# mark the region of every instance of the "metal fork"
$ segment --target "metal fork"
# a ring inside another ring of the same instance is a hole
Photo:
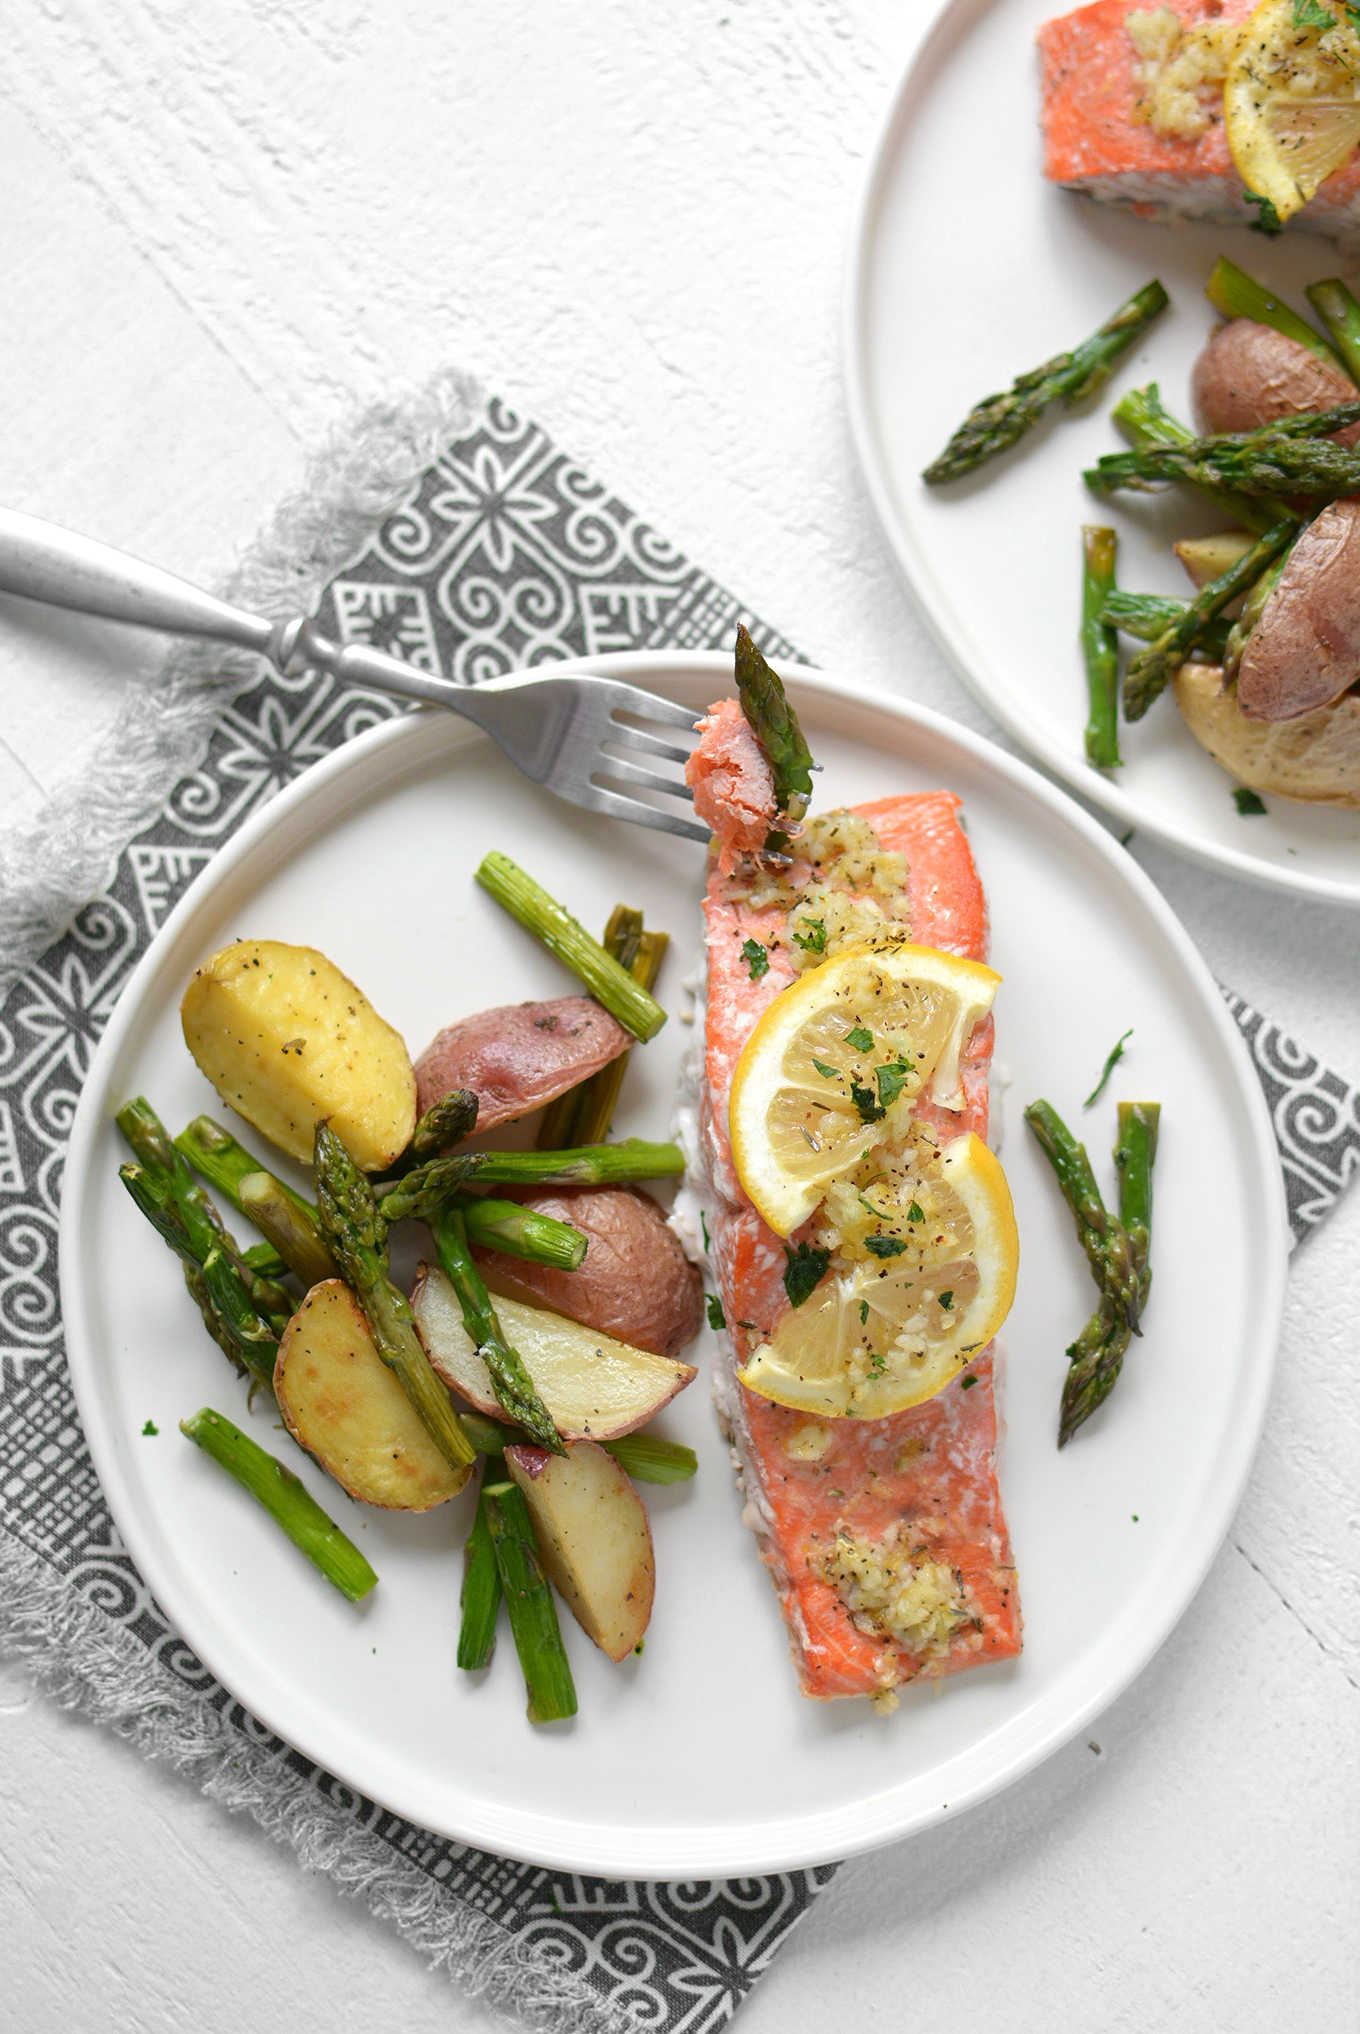
[[[435,703],[477,724],[523,774],[574,805],[706,843],[709,831],[690,814],[634,795],[626,786],[693,805],[681,768],[692,752],[680,736],[695,733],[695,712],[628,683],[592,675],[517,674],[470,687],[427,673],[368,645],[334,643],[306,616],[279,623],[248,613],[121,551],[21,512],[0,509],[0,591],[53,606],[173,634],[219,641],[263,656],[287,677],[312,668],[401,697]]]

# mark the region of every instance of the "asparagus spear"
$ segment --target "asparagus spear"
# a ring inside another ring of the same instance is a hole
[[[483,1486],[486,1520],[528,1696],[527,1715],[532,1724],[569,1718],[577,1712],[577,1698],[551,1592],[541,1562],[523,1493],[511,1482],[497,1482]]]
[[[383,1216],[390,1223],[413,1215],[428,1220],[452,1195],[471,1181],[525,1185],[554,1183],[603,1185],[680,1175],[685,1165],[678,1146],[630,1139],[617,1144],[583,1147],[576,1151],[456,1153],[417,1168],[384,1191],[380,1205]]]
[[[536,1142],[539,1149],[557,1149],[600,1143],[607,1137],[630,1055],[626,1051],[553,1102],[544,1112]],[[615,907],[605,931],[604,947],[646,990],[653,988],[669,943],[668,934],[644,930],[642,913],[621,904]]]
[[[1150,1286],[1149,1250],[1152,1203],[1152,1172],[1157,1143],[1160,1109],[1156,1103],[1122,1102],[1119,1106],[1119,1135],[1113,1152],[1120,1183],[1120,1220],[1128,1233],[1138,1276],[1140,1315],[1146,1303]],[[1107,1398],[1117,1380],[1130,1338],[1127,1325],[1118,1321],[1105,1296],[1068,1352],[1069,1368],[1063,1391],[1059,1430],[1059,1447],[1063,1447],[1089,1415]]]
[[[466,1331],[487,1368],[497,1401],[510,1419],[520,1424],[538,1445],[553,1453],[565,1452],[551,1417],[517,1351],[507,1342],[481,1276],[471,1256],[462,1211],[455,1202],[433,1215],[430,1223],[441,1267],[458,1297]]]
[[[1115,588],[1116,532],[1110,527],[1085,525],[1082,531],[1083,549],[1082,609],[1080,634],[1087,679],[1089,708],[1085,739],[1086,758],[1099,769],[1117,768],[1121,762],[1118,739],[1118,648],[1116,632],[1104,618],[1104,606]]]
[[[180,1430],[258,1500],[290,1538],[332,1584],[351,1601],[359,1601],[371,1591],[379,1578],[366,1559],[317,1504],[298,1477],[221,1414],[205,1407],[180,1424]]]
[[[238,1364],[247,1367],[261,1380],[271,1385],[280,1329],[274,1319],[261,1318],[241,1270],[214,1234],[204,1244],[202,1232],[192,1231],[171,1176],[130,1161],[119,1168],[120,1177],[136,1205],[184,1262],[188,1284],[213,1337]]]
[[[1036,369],[1018,376],[1010,390],[987,398],[974,407],[941,454],[924,472],[922,478],[932,486],[954,480],[984,464],[1021,439],[1059,398],[1070,405],[1094,392],[1105,383],[1119,358],[1170,301],[1161,283],[1154,280],[1129,299],[1092,336],[1071,353],[1060,353]]]
[[[1115,589],[1105,600],[1099,617],[1103,622],[1125,634],[1143,641],[1154,641],[1187,612],[1190,602],[1174,597]],[[1231,624],[1221,615],[1203,629],[1195,647],[1208,653],[1215,659],[1222,655]]]
[[[1346,284],[1337,277],[1320,281],[1308,287],[1305,294],[1327,328],[1341,356],[1345,369],[1352,379],[1360,382],[1360,306]]]
[[[456,1665],[467,1671],[479,1671],[489,1665],[494,1650],[496,1625],[503,1591],[487,1514],[485,1479],[492,1467],[488,1463],[472,1529],[465,1544],[460,1626]]]
[[[697,1471],[697,1459],[693,1450],[685,1445],[643,1432],[636,1432],[596,1443],[614,1456],[633,1480],[668,1485],[690,1480]],[[462,1414],[463,1424],[478,1452],[493,1455],[524,1438],[513,1428],[470,1410]]]
[[[1094,1277],[1111,1306],[1114,1318],[1137,1333],[1139,1284],[1132,1243],[1120,1220],[1108,1214],[1085,1151],[1049,1103],[1040,1099],[1023,1113],[1051,1165],[1076,1222],[1077,1232]]]
[[[475,1452],[415,1332],[409,1300],[388,1279],[385,1230],[369,1181],[326,1121],[317,1125],[314,1151],[321,1224],[331,1254],[364,1308],[378,1355],[394,1373],[432,1439],[454,1468],[467,1470],[475,1460]]]
[[[577,1270],[587,1254],[588,1238],[581,1230],[509,1200],[470,1194],[457,1198],[470,1243],[563,1270]]]
[[[233,1135],[209,1116],[199,1115],[174,1139],[175,1145],[193,1168],[212,1186],[216,1188],[241,1212],[239,1188],[242,1180],[265,1169],[257,1158],[243,1147]],[[301,1195],[280,1181],[280,1190],[299,1207],[315,1215],[315,1207]]]
[[[487,855],[476,872],[476,880],[581,979],[591,994],[639,1039],[645,1042],[656,1034],[666,1021],[666,1012],[551,895],[506,856],[496,852]]]
[[[1309,324],[1256,280],[1225,257],[1219,257],[1211,274],[1205,293],[1212,306],[1226,319],[1246,318],[1268,326],[1309,349],[1319,359],[1334,367],[1343,367],[1343,362],[1335,348]],[[1321,312],[1322,307],[1315,302],[1314,289],[1304,292]],[[1328,288],[1324,283],[1313,288]]]
[[[1157,482],[1186,481],[1200,486],[1233,489],[1250,496],[1307,496],[1319,504],[1360,492],[1360,454],[1333,441],[1333,435],[1360,420],[1359,400],[1338,405],[1322,413],[1290,415],[1247,432],[1216,434],[1192,439],[1181,445],[1163,443],[1103,456],[1083,477],[1095,493],[1107,494],[1122,488],[1145,491]]]
[[[1113,409],[1112,419],[1136,450],[1166,443],[1182,447],[1195,442],[1195,432],[1163,408],[1157,383],[1127,392]],[[1288,511],[1285,504],[1268,499],[1258,500],[1198,481],[1200,491],[1236,524],[1260,535]]]
[[[322,1233],[319,1218],[309,1204],[297,1202],[273,1175],[262,1170],[243,1176],[238,1189],[238,1206],[275,1248],[306,1287],[340,1276]]]
[[[1200,590],[1183,615],[1132,660],[1124,677],[1124,716],[1131,722],[1142,718],[1192,649],[1200,643],[1201,633],[1237,595],[1253,585],[1267,567],[1283,554],[1297,534],[1298,524],[1292,517],[1280,521],[1231,567]]]
[[[475,1128],[479,1107],[478,1096],[470,1091],[454,1089],[430,1107],[417,1122],[409,1148],[416,1161],[426,1161],[449,1151],[471,1134]]]
[[[778,816],[796,823],[804,817],[812,790],[813,760],[794,709],[789,706],[781,680],[763,656],[744,624],[738,624],[735,651],[735,680],[742,711],[773,773]]]
[[[195,1256],[200,1263],[213,1242],[220,1243],[241,1271],[242,1279],[258,1310],[285,1324],[293,1310],[293,1298],[275,1279],[247,1261],[223,1223],[211,1199],[196,1182],[185,1159],[145,1097],[135,1097],[118,1112],[116,1120],[137,1161],[148,1172],[162,1176],[184,1223]]]

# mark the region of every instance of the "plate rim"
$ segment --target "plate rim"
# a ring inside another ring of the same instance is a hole
[[[1226,1439],[1214,1499],[1199,1522],[1196,1560],[1178,1563],[1178,1585],[1160,1592],[1156,1616],[1132,1645],[1117,1624],[1082,1674],[1091,1683],[1083,1700],[1027,1734],[1004,1765],[969,1776],[961,1769],[948,1802],[894,1810],[892,1788],[844,1806],[766,1822],[751,1845],[730,1829],[590,1829],[578,1843],[559,1818],[523,1810],[483,1812],[475,1803],[456,1828],[412,1799],[385,1798],[389,1810],[434,1833],[549,1868],[638,1880],[716,1879],[794,1870],[871,1850],[947,1820],[1018,1780],[1085,1728],[1150,1662],[1197,1594],[1231,1524],[1259,1443],[1273,1377],[1284,1303],[1288,1247],[1283,1184],[1268,1108],[1245,1046],[1210,971],[1157,887],[1101,824],[1033,767],[934,710],[799,665],[785,674],[790,693],[845,700],[910,730],[913,726],[960,750],[973,766],[995,773],[1077,833],[1150,913],[1223,1044],[1255,1161],[1262,1244],[1256,1260],[1262,1295],[1243,1354],[1239,1414]],[[323,800],[319,834],[336,784],[368,767],[371,754],[408,742],[437,709],[422,709],[371,727],[306,770],[244,823],[191,883],[129,975],[92,1059],[73,1119],[64,1172],[59,1229],[60,1290],[67,1363],[86,1440],[109,1507],[133,1561],[178,1631],[219,1681],[271,1730],[350,1787],[381,1801],[384,1793],[332,1747],[319,1752],[273,1706],[242,1692],[236,1664],[195,1634],[197,1593],[161,1567],[157,1546],[144,1538],[114,1434],[99,1417],[93,1302],[81,1280],[81,1234],[95,1147],[108,1119],[105,1104],[111,1069],[132,1029],[145,983],[201,904],[270,833],[315,799]],[[730,654],[679,649],[564,660],[560,673],[591,672],[654,684],[679,671],[730,679]],[[976,1762],[984,1737],[952,1761],[960,1769]],[[468,724],[468,742],[488,739]]]
[[[893,150],[924,70],[973,31],[984,14],[992,13],[1005,0],[937,0],[909,48],[875,133],[853,210],[841,305],[842,379],[852,442],[862,478],[881,529],[911,595],[937,645],[972,696],[1020,747],[1075,793],[1190,860],[1272,890],[1327,904],[1360,908],[1360,876],[1353,882],[1259,861],[1238,850],[1213,843],[1147,810],[1119,785],[1048,738],[975,666],[942,593],[936,589],[925,555],[896,511],[874,421],[867,358],[867,309],[875,222]]]

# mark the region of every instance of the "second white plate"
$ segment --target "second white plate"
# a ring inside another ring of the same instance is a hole
[[[217,1102],[182,1045],[177,1004],[194,965],[233,935],[317,944],[352,976],[417,1050],[444,1023],[488,1004],[566,992],[572,982],[471,880],[485,851],[503,847],[594,925],[623,897],[676,939],[660,988],[672,1021],[630,1064],[616,1135],[665,1133],[685,1031],[681,986],[699,945],[700,849],[562,806],[535,791],[467,724],[433,713],[386,723],[311,770],[236,835],[169,917],[116,1007],[80,1102],[65,1175],[60,1246],[66,1340],[85,1430],[117,1522],[148,1586],[200,1659],[266,1724],[349,1785],[426,1828],[494,1850],[605,1877],[725,1878],[835,1858],[923,1828],[1008,1783],[1078,1731],[1145,1663],[1194,1595],[1232,1515],[1260,1428],[1277,1334],[1285,1261],[1283,1196],[1268,1116],[1245,1051],[1210,976],[1153,887],[1096,823],[1035,773],[935,716],[797,672],[788,683],[820,762],[819,805],[946,786],[959,792],[989,900],[998,970],[996,1116],[1022,1234],[1020,1297],[1005,1331],[1003,1483],[1026,1622],[1022,1657],[907,1693],[897,1716],[800,1698],[773,1590],[760,1566],[702,1376],[659,1421],[700,1454],[693,1484],[646,1493],[658,1551],[657,1607],[643,1656],[614,1668],[562,1614],[581,1702],[575,1723],[534,1731],[508,1636],[485,1677],[454,1666],[466,1497],[421,1518],[355,1506],[287,1438],[262,1394],[253,1410],[198,1319],[173,1262],[120,1187],[114,1109],[144,1091],[174,1128]],[[1162,1101],[1152,1304],[1113,1401],[1061,1455],[1054,1443],[1066,1343],[1089,1313],[1093,1290],[1067,1213],[1021,1119],[1022,1104],[1044,1094],[1082,1131],[1108,1186],[1116,1094]],[[231,1413],[288,1462],[378,1569],[381,1584],[364,1606],[346,1604],[231,1482],[177,1433],[177,1421],[206,1402]],[[701,706],[730,687],[731,659],[677,654],[602,660],[614,673]],[[1086,1116],[1080,1106],[1116,1036],[1135,1030],[1109,1095]]]
[[[981,703],[1034,757],[1116,818],[1203,862],[1274,887],[1328,901],[1360,904],[1360,812],[1315,808],[1269,797],[1266,816],[1239,815],[1230,778],[1198,747],[1169,696],[1120,735],[1125,767],[1112,779],[1084,760],[1085,684],[1078,642],[1081,523],[1106,520],[1120,528],[1120,585],[1186,596],[1188,582],[1168,548],[1170,538],[1223,523],[1179,488],[1166,497],[1117,496],[1104,505],[1085,489],[1080,474],[1102,452],[1123,448],[1107,414],[1118,391],[1157,378],[1170,408],[1186,416],[1189,368],[1214,323],[1202,290],[1219,251],[1301,304],[1303,283],[1337,271],[1336,248],[1316,235],[1288,233],[1273,243],[1245,230],[1159,225],[1093,205],[1042,180],[1036,28],[1063,0],[952,0],[923,39],[889,108],[860,200],[847,285],[844,352],[852,428],[871,495],[891,545],[939,641]],[[961,484],[933,491],[918,477],[974,403],[1087,334],[1151,276],[1165,282],[1173,302],[1092,408],[1045,421],[1018,447]]]

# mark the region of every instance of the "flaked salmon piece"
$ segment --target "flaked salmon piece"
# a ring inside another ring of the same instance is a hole
[[[727,1128],[729,1089],[740,1051],[759,1017],[793,976],[785,945],[775,944],[786,918],[778,903],[756,911],[738,900],[715,858],[705,900],[709,982],[695,1135],[691,1139],[691,1181],[705,1210],[714,1269],[728,1326],[714,1395],[737,1460],[750,1523],[780,1597],[803,1692],[809,1696],[874,1695],[905,1682],[1016,1654],[1021,1644],[1019,1599],[996,1473],[997,1419],[991,1349],[934,1399],[888,1419],[814,1421],[748,1391],[735,1373],[787,1309],[784,1244],[762,1222],[736,1178]],[[982,889],[953,795],[942,792],[878,800],[851,809],[875,828],[881,848],[906,857],[913,940],[970,958],[985,959],[988,925]],[[964,1108],[955,1112],[922,1102],[915,1113],[947,1138],[969,1129],[986,1136],[991,1018],[975,1028],[963,1058]],[[752,937],[769,947],[769,973],[754,981],[740,949]],[[884,1605],[891,1599],[903,1640],[884,1635]]]
[[[1129,14],[1169,5],[1187,29],[1205,22],[1239,23],[1254,11],[1254,0],[1153,0],[1141,10],[1128,0],[1096,0],[1091,4],[1045,23],[1037,33],[1042,69],[1042,116],[1045,177],[1065,187],[1144,215],[1247,224],[1258,222],[1258,209],[1247,202],[1227,145],[1220,99],[1208,106],[1208,125],[1193,139],[1161,133],[1133,116],[1140,96],[1139,58],[1127,28]],[[1360,227],[1360,158],[1354,157],[1328,179],[1290,224],[1337,238]]]
[[[742,854],[758,853],[776,822],[777,800],[773,771],[737,700],[729,698],[714,703],[697,725],[702,736],[686,767],[686,781],[693,794],[696,814],[718,840],[721,870],[729,874]]]

